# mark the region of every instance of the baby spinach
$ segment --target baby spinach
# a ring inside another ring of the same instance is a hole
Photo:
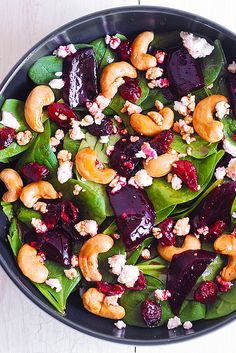
[[[55,73],[58,72],[62,72],[63,64],[63,59],[56,56],[51,55],[49,56],[45,56],[38,59],[31,67],[28,72],[28,74],[31,80],[36,84],[48,84],[51,80],[56,78]]]
[[[163,94],[162,90],[157,88],[158,89],[154,88],[156,89],[150,89],[149,93],[146,99],[142,101],[141,106],[143,111],[147,111],[154,107],[156,99],[157,100],[158,100],[164,104],[165,105],[167,105],[171,102],[167,100]]]
[[[74,159],[76,154],[77,153],[81,143],[81,140],[73,140],[69,137],[69,133],[67,133],[64,138],[63,143],[63,149],[67,150],[68,151],[72,154],[72,158]]]
[[[236,310],[236,284],[234,280],[233,285],[233,286],[228,292],[220,294],[217,299],[213,304],[209,305],[207,305],[207,310],[206,314],[205,319],[213,319],[221,317],[229,314]]]
[[[168,267],[168,263],[163,259],[159,256],[157,257],[156,257],[147,261],[142,262],[137,264],[138,268],[146,275],[156,278],[160,280],[162,278],[163,272],[163,270],[166,274],[166,270],[164,270]]]
[[[225,264],[225,260],[223,256],[218,254],[212,262],[208,265],[206,269],[198,279],[196,283],[196,285],[199,285],[201,282],[206,281],[213,281],[216,277]]]
[[[58,279],[62,287],[61,291],[57,292],[53,289],[44,283],[40,284],[33,282],[33,283],[37,288],[47,299],[61,314],[64,314],[67,300],[69,296],[76,287],[81,280],[81,276],[79,270],[76,278],[71,280],[66,277],[64,273],[64,267],[51,261],[47,260],[45,264],[49,272],[48,278]]]
[[[180,32],[178,31],[167,31],[169,32],[155,33],[154,38],[155,39],[151,42],[151,46],[156,48],[159,49],[168,49],[174,46],[181,44]]]
[[[98,38],[90,43],[93,47],[95,54],[98,66],[99,66],[104,56],[106,51],[106,46],[107,48],[104,38]]]
[[[194,321],[204,319],[206,314],[206,305],[196,301],[192,300],[185,300],[182,305],[179,315],[181,322],[190,321]]]
[[[141,254],[143,249],[149,246],[153,240],[153,237],[148,237],[141,243],[139,247],[134,250],[130,255],[127,261],[127,264],[130,265],[135,265],[137,262]]]
[[[112,221],[109,225],[109,226],[106,227],[102,232],[103,234],[110,235],[116,232],[117,231],[117,227],[115,222],[113,219]]]
[[[100,60],[99,69],[101,70],[107,65],[115,61],[116,61],[117,57],[115,51],[111,49],[111,48],[107,46],[103,57],[102,58],[101,62]]]
[[[163,209],[159,210],[156,211],[156,224],[157,224],[161,222],[167,218],[175,209],[176,205],[172,205],[168,207]]]
[[[22,205],[19,205],[16,209],[15,211],[17,216],[17,219],[28,226],[31,226],[31,222],[32,218],[34,218],[41,219],[41,215],[40,212],[35,211],[32,209],[27,208]]]
[[[0,202],[3,211],[7,217],[9,221],[11,221],[14,215],[13,207],[12,203],[1,201],[1,204]]]
[[[21,239],[20,230],[18,226],[16,218],[13,218],[10,225],[7,237],[9,241],[10,245],[15,256],[17,256],[18,253],[22,245]]]
[[[236,121],[231,114],[230,115],[226,117],[221,120],[224,126],[224,134],[227,139],[228,140],[229,140],[232,145],[236,146],[236,142],[233,138],[233,134],[235,133],[236,129]]]

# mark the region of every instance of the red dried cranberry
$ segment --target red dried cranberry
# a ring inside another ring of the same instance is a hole
[[[71,201],[67,200],[66,200],[61,203],[61,215],[60,213],[61,218],[65,223],[70,224],[71,222],[76,223],[78,220],[78,210],[74,204]]]
[[[58,126],[62,128],[68,128],[72,119],[78,120],[77,116],[75,114],[71,108],[67,105],[64,103],[60,103],[56,102],[51,104],[48,106],[48,114],[50,119],[55,122]]]
[[[51,230],[57,225],[59,224],[65,231],[70,231],[71,236],[75,235],[75,232],[71,233],[70,225],[76,223],[78,219],[78,210],[72,202],[68,200],[59,200],[51,201],[45,200],[43,201],[47,203],[47,207],[48,211],[44,214],[43,213],[42,218],[48,229]],[[65,228],[63,225],[66,224]]]
[[[125,79],[125,83],[119,87],[119,92],[122,98],[129,101],[133,103],[136,103],[141,96],[141,88],[140,88],[138,79],[133,79],[126,77]]]
[[[24,165],[23,165],[22,169],[22,173],[25,178],[30,181],[38,181],[44,179],[49,175],[49,171],[47,167],[36,162],[31,162]]]
[[[165,245],[170,246],[170,245],[174,245],[176,241],[176,236],[177,235],[173,234],[174,221],[172,217],[168,217],[168,218],[161,222],[157,227],[160,228],[162,235],[161,239],[160,240],[161,244],[165,246]]]
[[[97,136],[105,136],[113,134],[114,129],[113,124],[111,120],[107,118],[104,118],[101,123],[100,125],[93,123],[93,124],[86,127],[86,128],[92,135]]]
[[[157,326],[160,322],[162,314],[162,312],[161,305],[152,300],[145,300],[141,305],[141,314],[146,325],[150,327],[152,327]]]
[[[0,129],[0,150],[1,150],[7,147],[15,140],[16,136],[16,131],[13,129],[8,127],[4,127]]]
[[[168,152],[169,149],[172,142],[173,142],[174,136],[173,132],[170,130],[165,130],[155,136],[151,141],[150,144],[156,151],[158,155],[160,155]]]
[[[223,280],[221,276],[218,275],[216,278],[216,281],[219,291],[224,293],[229,291],[233,284],[231,283],[233,282]]]
[[[226,223],[224,221],[220,220],[219,220],[214,223],[214,224],[209,227],[209,230],[207,234],[203,237],[205,241],[213,241],[221,235],[226,227]]]
[[[139,275],[139,276],[133,287],[130,287],[126,289],[138,291],[143,290],[146,288],[147,282],[146,284],[146,279],[143,273],[140,270]]]
[[[121,41],[120,45],[117,47],[116,51],[118,55],[119,60],[124,61],[130,60],[129,59],[131,55],[131,51],[130,42],[127,40],[123,40],[125,41]]]
[[[235,142],[236,140],[236,133],[233,133],[232,137]]]
[[[178,160],[173,166],[173,173],[177,175],[178,177],[182,179],[182,180],[190,190],[194,192],[198,191],[198,187],[197,172],[195,167],[192,163],[192,162],[185,160]]]
[[[112,284],[107,282],[101,281],[99,282],[97,282],[97,286],[98,290],[106,295],[110,296],[114,295],[118,295],[123,294],[125,290],[125,286],[124,286],[120,284]]]
[[[201,283],[194,293],[194,299],[204,304],[210,304],[214,302],[216,300],[217,296],[218,289],[216,284],[212,281],[205,281]]]

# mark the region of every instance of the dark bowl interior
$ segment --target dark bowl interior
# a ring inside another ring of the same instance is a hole
[[[39,58],[50,53],[61,44],[70,43],[86,43],[99,37],[118,32],[126,34],[134,34],[146,30],[151,30],[156,32],[174,30],[186,30],[199,33],[214,39],[221,39],[228,61],[236,57],[236,36],[224,28],[203,18],[181,11],[158,7],[136,6],[111,9],[89,15],[76,20],[56,30],[33,47],[15,66],[7,76],[0,87],[0,106],[5,98],[25,99],[33,85],[27,77],[27,72],[31,65]],[[122,331],[115,328],[113,322],[93,315],[83,309],[78,292],[76,292],[69,298],[66,315],[62,316],[56,312],[31,283],[20,273],[6,238],[7,222],[1,211],[0,218],[0,263],[13,281],[33,302],[55,318],[80,331],[96,337],[127,344],[141,344],[145,345],[169,343],[184,340],[205,333],[222,326],[236,317],[236,313],[216,320],[201,321],[194,323],[193,330],[185,331],[181,328],[168,331],[166,326],[154,329],[144,329],[133,327],[128,327]]]

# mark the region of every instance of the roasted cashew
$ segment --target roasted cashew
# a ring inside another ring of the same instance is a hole
[[[75,160],[76,162],[76,168],[78,172],[81,176],[87,180],[92,181],[96,183],[103,184],[108,184],[115,177],[116,173],[116,171],[110,168],[106,168],[100,169],[97,168],[96,165],[97,158],[96,153],[92,148],[88,147],[87,147],[83,149],[82,149],[77,152]]]
[[[122,306],[118,305],[109,305],[105,303],[104,303],[106,296],[95,288],[89,288],[82,296],[83,306],[84,304],[85,309],[94,314],[105,318],[116,320],[122,319],[125,315],[125,310]]]
[[[24,205],[28,208],[32,208],[37,201],[42,198],[43,199],[56,199],[60,196],[49,182],[45,181],[40,181],[36,182],[33,182],[25,186],[22,190],[20,197],[20,199]]]
[[[152,137],[164,130],[167,130],[171,128],[174,122],[174,114],[173,112],[170,108],[166,107],[157,112],[153,111],[152,111],[146,114],[148,115],[139,114],[135,113],[131,115],[130,122],[131,125],[134,130],[138,133],[145,136]]]
[[[101,281],[102,277],[98,269],[98,257],[99,253],[104,253],[111,249],[114,243],[113,239],[109,236],[104,234],[98,234],[93,237],[87,240],[83,245],[80,251],[79,256],[79,266],[82,273],[84,277],[87,281]]]
[[[28,244],[24,244],[19,251],[17,258],[17,262],[19,267],[24,275],[30,279],[32,281],[38,283],[44,283],[46,280],[48,276],[48,270],[45,265],[40,262],[40,257],[37,256],[37,250],[29,245]]]
[[[161,242],[158,243],[157,250],[162,258],[169,262],[171,261],[173,256],[181,253],[188,250],[197,250],[201,248],[201,243],[199,239],[198,239],[194,236],[190,235],[186,235],[183,243],[181,247],[176,247],[172,245],[170,246],[162,245]]]
[[[236,238],[234,235],[230,234],[223,234],[215,240],[214,244],[214,248],[216,252],[224,255],[228,255],[228,262],[227,266],[225,266],[221,272],[221,277],[226,281],[231,281],[235,279],[236,277]]]
[[[137,77],[137,73],[135,68],[130,64],[126,62],[122,61],[120,62],[116,62],[106,65],[101,74],[100,83],[102,94],[104,96],[107,98],[112,99],[115,95],[117,92],[120,85],[124,83],[123,78],[124,77],[135,78]]]
[[[42,121],[42,113],[43,107],[48,105],[54,102],[55,99],[54,94],[51,88],[47,86],[41,85],[34,87],[33,89],[30,93],[26,100],[24,112],[26,121],[32,130],[40,133],[44,131],[44,127]]]
[[[228,101],[226,97],[222,95],[212,95],[205,98],[200,101],[197,105],[193,114],[193,126],[198,135],[203,139],[211,143],[217,142],[223,139],[223,123],[219,121],[213,119],[213,114],[215,110],[216,103],[223,101],[227,103]]]
[[[147,162],[143,162],[144,168],[149,175],[153,177],[161,177],[167,175],[170,171],[171,173],[173,163],[177,161],[178,159],[178,154],[166,153],[159,156],[155,159],[152,159]]]
[[[149,45],[153,40],[154,38],[154,34],[155,33],[146,31],[139,34],[134,40],[131,46],[131,55],[130,60],[133,66],[137,68],[138,70],[143,71],[147,70],[152,67],[156,66],[157,62],[155,57],[147,53]]]
[[[0,173],[0,178],[7,188],[9,190],[3,194],[2,199],[3,201],[8,202],[15,202],[20,196],[23,187],[23,183],[21,178],[19,174],[14,170],[10,168],[5,168],[7,169],[3,169]]]

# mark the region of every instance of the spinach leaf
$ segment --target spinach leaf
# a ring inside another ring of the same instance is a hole
[[[81,276],[79,272],[77,277],[75,279],[71,280],[66,277],[64,273],[64,267],[51,261],[47,260],[44,265],[48,268],[49,274],[48,278],[58,279],[63,289],[59,292],[57,292],[53,289],[44,283],[43,284],[33,283],[38,289],[56,309],[63,315],[66,307],[67,299],[72,292],[81,280]]]
[[[110,235],[116,232],[117,231],[117,227],[115,221],[113,220],[108,227],[105,228],[102,232],[103,234]]]
[[[166,261],[159,256],[156,257],[147,261],[142,262],[137,265],[140,270],[146,275],[156,278],[160,280],[163,276],[163,272],[165,272],[166,275],[166,270],[165,270],[169,265]]]
[[[156,213],[156,224],[160,223],[161,222],[167,218],[175,209],[176,205],[172,205],[168,207],[161,210],[157,210]]]
[[[57,57],[52,55],[48,56],[45,56],[38,59],[31,67],[28,72],[28,74],[30,78],[34,83],[39,84],[48,84],[51,80],[56,78],[55,73],[58,72],[62,72],[63,63],[63,59]]]
[[[101,61],[100,62],[99,69],[101,70],[107,65],[115,61],[117,58],[115,51],[111,49],[111,48],[107,46],[103,57]]]
[[[206,305],[196,301],[192,300],[185,300],[182,305],[179,316],[181,321],[181,322],[190,321],[194,321],[204,319],[206,314]]]
[[[69,137],[69,133],[67,133],[64,138],[63,143],[63,149],[68,150],[72,155],[72,159],[74,159],[76,154],[77,153],[81,143],[81,140],[73,140]]]
[[[157,100],[161,101],[164,105],[166,105],[170,104],[170,101],[167,100],[163,94],[162,90],[160,89],[150,89],[149,93],[147,97],[141,104],[142,110],[145,111],[146,111],[154,107],[155,101]]]
[[[17,256],[18,253],[22,245],[20,232],[19,227],[18,227],[16,218],[13,218],[10,225],[7,237],[9,241],[10,245],[15,256]]]
[[[205,318],[206,319],[212,319],[221,317],[229,314],[236,310],[236,284],[234,280],[233,285],[233,287],[227,292],[219,295],[217,300],[212,304],[211,305],[207,305],[207,312]]]
[[[154,38],[155,39],[151,42],[151,46],[156,48],[159,49],[167,49],[177,45],[181,44],[180,32],[178,31],[167,31],[169,32],[155,33]]]
[[[236,227],[236,216],[235,218],[236,212],[236,198],[235,198],[231,208],[231,223],[232,227]]]
[[[125,308],[126,314],[123,320],[130,326],[147,327],[144,322],[140,312],[141,303],[148,298],[153,299],[154,295],[154,291],[157,289],[163,289],[163,285],[161,281],[150,276],[146,276],[147,284],[146,290],[138,291],[132,291],[126,290],[122,296],[120,300],[120,304]],[[157,326],[160,326],[167,322],[169,318],[173,316],[167,301],[161,302],[160,303],[162,310],[162,316],[160,324]]]
[[[32,218],[34,218],[41,219],[41,215],[40,212],[35,211],[32,209],[27,208],[22,205],[18,205],[20,206],[16,207],[16,211],[17,219],[28,226],[31,226],[31,222]]]
[[[93,47],[98,66],[99,66],[104,56],[106,51],[106,46],[107,48],[104,38],[98,38],[90,43]]]
[[[228,140],[229,140],[232,145],[236,146],[236,142],[233,138],[233,134],[235,133],[236,129],[236,121],[231,114],[230,115],[226,117],[221,120],[224,126],[224,134],[227,139]]]
[[[9,221],[11,221],[14,215],[13,208],[13,207],[12,203],[1,201],[1,206],[3,211],[7,217]]]
[[[216,277],[225,264],[225,260],[223,256],[218,254],[212,262],[208,265],[206,269],[198,279],[196,283],[196,286],[198,286],[201,282],[206,281],[213,281]]]
[[[153,237],[148,237],[142,242],[140,246],[133,251],[127,261],[127,264],[130,265],[135,265],[137,262],[141,254],[143,249],[149,246],[153,240]]]

